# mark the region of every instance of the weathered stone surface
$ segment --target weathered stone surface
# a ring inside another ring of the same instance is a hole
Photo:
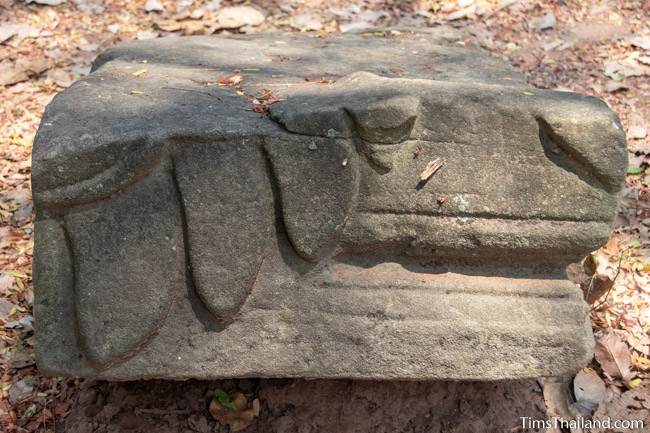
[[[301,35],[172,38],[126,44],[100,55],[91,74],[58,95],[47,109],[34,145],[33,192],[37,212],[35,277],[38,364],[45,372],[116,379],[138,378],[299,377],[496,379],[570,374],[590,360],[594,343],[581,290],[566,280],[565,268],[607,240],[626,163],[625,139],[619,121],[603,102],[588,96],[533,89],[511,68],[477,51],[445,45],[444,36],[404,32],[387,37],[357,36],[318,38]],[[268,93],[281,100],[269,106],[268,115],[254,111],[253,97]],[[429,160],[444,159],[444,165],[425,185],[417,182]],[[243,77],[239,91],[218,79],[239,74]]]

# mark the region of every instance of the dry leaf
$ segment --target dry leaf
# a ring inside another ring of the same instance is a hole
[[[543,390],[543,397],[548,415],[552,417],[557,417],[565,419],[570,419],[573,415],[569,407],[568,394],[568,383],[561,378],[543,378],[539,380]]]
[[[425,182],[442,167],[444,163],[441,158],[437,158],[434,160],[429,161],[425,169],[421,174],[419,178],[420,182]]]
[[[591,413],[595,410],[606,395],[606,386],[603,381],[593,369],[585,368],[580,371],[575,377],[573,383],[576,400]]]
[[[650,36],[646,35],[647,36],[634,36],[627,38],[628,42],[634,46],[645,49],[646,50],[650,50]]]
[[[141,69],[137,71],[136,71],[131,74],[132,75],[136,77],[140,77],[146,74],[147,70],[145,69]]]
[[[55,84],[61,87],[68,87],[72,84],[74,80],[74,76],[69,72],[63,69],[57,68],[58,69],[53,69],[47,72],[46,79],[51,81]]]
[[[261,12],[254,8],[249,6],[236,6],[232,7],[226,7],[219,10],[216,19],[215,29],[234,29],[246,26],[257,26],[263,23],[265,19],[264,15]]]
[[[620,82],[613,80],[609,80],[605,85],[605,90],[606,90],[611,93],[621,90],[628,90],[629,88],[628,86]]]
[[[234,76],[226,77],[222,77],[217,80],[217,84],[220,86],[236,86],[240,83],[242,82],[243,78],[241,75],[232,75]]]
[[[627,341],[633,349],[650,357],[650,335],[643,335],[639,337],[635,336],[634,334],[630,333],[627,338]]]
[[[620,336],[610,329],[603,335],[598,338],[595,350],[595,357],[603,369],[606,375],[613,379],[620,379],[627,383],[634,376],[631,370],[631,360],[630,349]]]
[[[646,420],[647,427],[647,420],[650,415],[650,385],[645,385],[626,392],[619,397],[605,405],[601,404],[599,408],[593,416],[593,421],[600,421],[600,425],[606,426],[605,422],[613,420]],[[590,430],[591,433],[606,433],[614,431],[604,427],[602,428],[595,428]],[[633,428],[626,431],[645,431],[647,430]],[[625,431],[616,429],[615,431]]]
[[[148,12],[163,12],[164,10],[164,6],[157,0],[147,0],[146,4],[145,5],[145,11]]]
[[[182,24],[182,30],[183,34],[188,36],[193,35],[199,35],[206,34],[211,32],[205,25],[202,21],[197,21],[193,20],[191,21],[184,21]]]
[[[640,125],[633,125],[628,128],[628,132],[627,135],[628,139],[639,139],[637,140],[644,139],[647,135],[647,130],[644,126]]]
[[[50,60],[42,58],[32,58],[22,57],[15,61],[7,60],[0,62],[0,85],[9,85],[27,80],[32,76],[38,75],[51,67],[52,63]]]
[[[259,399],[255,398],[249,408],[245,395],[240,392],[237,392],[232,395],[232,402],[234,405],[234,409],[222,406],[218,399],[214,398],[210,404],[209,411],[213,418],[223,425],[228,425],[233,433],[244,429],[249,426],[255,417],[259,416],[260,408],[260,404]]]
[[[159,29],[163,31],[169,32],[173,32],[181,30],[182,26],[179,22],[173,19],[163,19],[154,21],[154,25]]]
[[[294,15],[296,16],[291,17],[290,22],[290,26],[295,29],[303,31],[320,31],[323,27],[322,21],[316,16],[307,14]]]
[[[153,31],[140,31],[136,33],[136,38],[139,40],[145,40],[154,39],[158,37],[160,33]]]

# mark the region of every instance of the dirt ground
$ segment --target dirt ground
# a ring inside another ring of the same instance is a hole
[[[154,381],[150,382],[85,384],[77,396],[77,400],[66,420],[63,431],[70,433],[115,433],[124,431],[169,433],[176,432],[227,432],[228,428],[220,425],[207,414],[207,402],[213,388],[239,389],[263,401],[259,416],[246,431],[251,433],[274,432],[280,433],[317,432],[431,432],[521,432],[538,430],[522,428],[522,417],[545,419],[545,408],[540,385],[535,381],[487,383],[435,382],[405,382],[274,380],[240,380],[221,382],[178,382]]]
[[[294,1],[144,0],[0,0],[0,297],[0,432],[226,432],[229,428],[212,418],[216,388],[226,391],[224,406],[240,391],[246,406],[234,412],[249,418],[247,432],[503,432],[536,431],[522,427],[521,417],[541,418],[558,413],[557,401],[544,400],[538,381],[487,383],[450,383],[269,380],[110,383],[43,377],[34,364],[32,303],[33,212],[29,180],[32,143],[41,114],[54,95],[88,72],[91,60],[100,52],[125,40],[195,34],[280,31],[309,31],[323,38],[334,32],[361,31],[375,32],[379,28],[454,26],[466,36],[458,44],[478,45],[522,70],[536,87],[581,92],[602,98],[618,113],[627,132],[630,162],[619,211],[609,243],[591,256],[590,266],[596,275],[584,281],[602,290],[592,304],[591,317],[597,340],[596,356],[590,368],[575,379],[602,391],[598,407],[587,408],[594,417],[646,419],[646,432],[650,427],[650,136],[650,0],[436,0]],[[223,10],[231,6],[240,6],[233,28],[225,29]]]

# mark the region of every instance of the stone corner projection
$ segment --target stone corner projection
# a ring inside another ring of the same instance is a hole
[[[97,57],[92,73],[57,96],[45,112],[34,146],[32,182],[37,213],[34,278],[38,365],[45,373],[122,380],[150,378],[294,377],[400,379],[500,379],[563,375],[577,371],[592,359],[593,339],[581,290],[567,280],[565,268],[606,242],[615,213],[627,159],[624,133],[616,115],[600,100],[580,94],[534,89],[512,68],[481,52],[449,44],[439,35],[406,32],[383,37],[352,35],[319,38],[293,34],[169,38],[124,44]]]

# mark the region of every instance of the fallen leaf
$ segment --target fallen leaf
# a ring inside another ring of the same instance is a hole
[[[58,86],[64,88],[68,87],[72,84],[74,80],[74,76],[69,72],[60,68],[56,68],[58,69],[53,69],[48,71],[46,75],[46,79],[52,82]]]
[[[556,24],[556,19],[553,13],[549,12],[541,16],[532,18],[528,23],[530,28],[539,31],[541,31],[553,28]]]
[[[372,23],[366,21],[360,20],[356,20],[348,23],[339,24],[339,28],[342,33],[354,32],[366,30],[375,27]]]
[[[610,62],[605,65],[604,74],[614,80],[619,81],[627,77],[637,76],[650,75],[650,67],[639,64],[634,58],[628,58],[621,61],[616,61]]]
[[[0,26],[0,44],[8,40],[14,36],[15,34],[16,36],[16,32],[12,27],[14,26],[8,25],[3,25],[5,26]]]
[[[15,305],[7,300],[3,298],[0,298],[0,319],[4,322],[6,322],[11,315],[15,308]]]
[[[33,212],[33,204],[30,200],[30,202],[24,204],[14,211],[11,217],[11,224],[16,227],[19,227],[27,223],[31,219]]]
[[[640,125],[633,125],[628,128],[627,135],[628,139],[644,139],[647,135],[647,131],[645,127]]]
[[[345,8],[342,8],[332,7],[328,10],[333,14],[340,17],[348,17],[361,13],[361,7],[355,4],[353,4]]]
[[[157,0],[147,0],[144,7],[146,12],[163,12],[164,8],[162,4]]]
[[[159,29],[163,31],[169,32],[173,32],[181,30],[182,28],[181,24],[177,21],[173,19],[165,19],[163,20],[158,20],[154,21],[154,25]]]
[[[213,418],[223,425],[228,425],[232,432],[241,431],[249,426],[255,417],[259,416],[260,406],[259,398],[254,399],[249,407],[246,397],[240,392],[233,393],[232,398],[224,391],[216,390],[221,392],[210,402],[209,411]],[[228,407],[224,406],[221,402],[224,401]]]
[[[632,45],[641,48],[645,50],[650,50],[650,35],[646,35],[648,36],[634,36],[627,39],[628,42]]]
[[[638,337],[632,334],[629,334],[627,340],[631,347],[635,350],[647,356],[650,356],[650,335],[645,334],[640,337]]]
[[[383,10],[378,11],[370,10],[366,10],[356,15],[358,19],[371,23],[375,23],[377,21],[382,18],[389,17],[390,15],[389,13]]]
[[[260,102],[265,104],[266,105],[271,105],[277,102],[281,101],[281,99],[275,94],[271,91],[267,89],[262,89],[256,99]]]
[[[196,20],[200,19],[204,16],[205,12],[201,9],[197,9],[193,11],[192,11],[189,16],[192,19]]]
[[[594,370],[589,368],[584,368],[576,375],[573,382],[574,392],[577,402],[589,411],[589,414],[593,413],[597,408],[601,401],[605,398],[606,392],[606,385]]]
[[[54,413],[56,416],[61,418],[65,416],[70,408],[72,402],[68,401],[63,401],[61,402],[57,402],[55,407],[54,409]]]
[[[631,371],[631,360],[630,349],[620,336],[610,329],[597,339],[595,351],[595,357],[601,366],[604,372],[609,378],[616,379],[620,379],[626,382],[632,379],[634,375]]]
[[[627,387],[630,389],[633,389],[639,387],[643,382],[641,378],[637,378],[632,380],[631,380],[627,383]]]
[[[637,420],[642,422],[647,421],[647,417],[650,416],[650,385],[644,385],[625,392],[607,404],[601,404],[596,412],[593,416],[593,424],[595,428],[589,429],[590,433],[609,433],[613,431],[624,431],[619,429],[613,430],[607,427],[612,420],[624,420],[628,421]],[[627,431],[646,431],[642,429],[631,428]],[[601,429],[595,426],[603,426]]]
[[[236,86],[240,83],[242,82],[243,78],[241,75],[237,74],[229,77],[222,77],[217,80],[217,84],[220,86]]]
[[[43,5],[54,6],[61,5],[59,4],[65,3],[65,0],[27,0],[25,3],[27,4],[34,3]]]
[[[323,26],[322,22],[317,16],[305,14],[302,14],[291,17],[290,26],[295,29],[303,31],[315,31],[322,30]]]
[[[9,390],[8,394],[9,400],[12,405],[15,405],[27,399],[31,394],[38,383],[38,379],[31,377],[27,377],[16,382],[12,384]]]
[[[26,38],[35,38],[41,35],[41,29],[29,25],[23,24],[7,24],[0,26],[0,43],[4,42],[15,36],[21,39]]]
[[[335,82],[336,81],[332,79],[328,79],[324,77],[321,77],[314,79],[307,77],[303,78],[306,82],[310,82],[324,84],[331,84]]]
[[[216,17],[215,29],[234,29],[246,26],[257,26],[263,23],[265,19],[264,15],[258,10],[249,6],[235,6],[222,8],[217,14]]]
[[[542,386],[544,402],[548,416],[553,417],[558,417],[566,419],[570,419],[573,415],[569,407],[569,402],[567,397],[569,390],[569,384],[567,383],[567,379],[559,377],[550,377],[540,379],[539,382]]]
[[[89,74],[91,69],[90,65],[86,65],[80,64],[82,65],[75,65],[70,68],[71,72],[80,76],[85,76]]]
[[[99,45],[97,44],[82,44],[78,46],[79,50],[80,50],[84,52],[95,52],[97,49],[98,51]]]
[[[135,77],[140,77],[145,75],[147,71],[147,69],[141,69],[132,73],[130,74]]]
[[[16,369],[20,369],[28,367],[35,364],[35,355],[33,350],[29,349],[19,346],[10,353],[9,360],[9,367]]]
[[[645,168],[643,167],[635,167],[631,166],[627,168],[627,174],[630,175],[636,175],[645,173]]]
[[[144,93],[144,91],[136,89],[132,89],[130,92],[130,94],[135,95],[139,95]]]
[[[5,273],[1,273],[3,274],[0,274],[0,294],[4,293],[8,293],[8,290],[13,287],[13,286],[15,279],[14,277]]]
[[[138,31],[135,37],[139,40],[145,40],[154,39],[158,37],[160,33],[153,31]]]
[[[103,5],[102,6],[103,0],[73,0],[76,6],[81,12],[88,13],[94,13],[98,14],[103,13],[105,9]]]
[[[448,21],[452,21],[468,17],[470,15],[475,13],[476,9],[476,5],[472,5],[458,10],[447,15],[445,18]]]
[[[219,403],[222,407],[233,411],[237,409],[237,408],[232,401],[228,393],[221,389],[216,389],[214,393]]]
[[[0,85],[8,85],[17,83],[28,79],[33,76],[38,75],[51,67],[52,63],[49,59],[40,58],[22,57],[15,61],[7,60],[0,62]]]
[[[205,34],[213,32],[208,29],[202,21],[189,20],[191,21],[185,21],[181,23],[181,29],[184,35],[190,36],[191,35],[200,35]]]
[[[620,82],[613,80],[609,80],[605,85],[605,90],[611,93],[613,93],[620,90],[628,90],[629,88],[628,86]]]

